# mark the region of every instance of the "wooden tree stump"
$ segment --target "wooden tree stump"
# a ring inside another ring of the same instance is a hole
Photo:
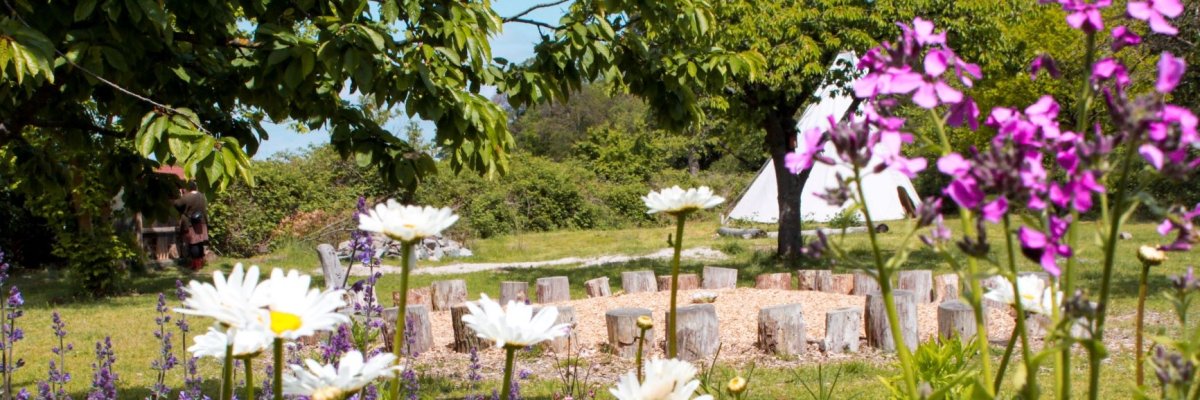
[[[608,347],[610,352],[623,358],[632,359],[636,356],[640,330],[637,326],[636,319],[641,316],[651,316],[651,310],[643,308],[618,308],[606,311],[605,316],[608,338]],[[646,331],[646,344],[643,349],[645,357],[651,351],[654,335],[654,328]]]
[[[755,289],[761,289],[792,290],[792,275],[789,273],[771,273],[767,274],[762,274],[756,277]]]
[[[692,290],[699,289],[700,285],[700,280],[698,274],[685,274],[681,273],[678,277],[679,285],[679,290]],[[671,276],[669,275],[657,276],[658,288],[659,291],[669,291],[671,288]]]
[[[528,282],[520,281],[502,281],[500,285],[499,304],[506,305],[511,301],[519,303],[525,303],[529,300],[528,293]]]
[[[325,290],[343,289],[347,279],[347,271],[342,266],[337,256],[336,250],[332,245],[325,243],[321,243],[316,249],[324,281]]]
[[[931,270],[903,270],[898,272],[898,287],[899,289],[913,292],[916,301],[921,304],[932,302],[934,298],[932,272]]]
[[[400,347],[402,354],[413,355],[429,351],[433,346],[432,326],[429,307],[422,305],[407,305],[406,310],[406,324],[404,330],[405,342]],[[395,353],[393,340],[398,316],[398,307],[391,307],[383,310],[382,315],[385,325],[382,335],[387,349],[391,352]]]
[[[611,296],[611,289],[608,277],[601,277],[585,281],[585,289],[586,293],[589,298],[600,297],[606,297]]]
[[[450,308],[454,340],[452,346],[453,350],[460,353],[468,353],[473,349],[479,350],[491,345],[491,341],[486,341],[478,337],[475,331],[462,321],[462,317],[470,314],[469,310],[464,302]]]
[[[648,292],[653,292],[657,291],[658,287],[655,275],[653,271],[646,270],[642,271],[629,271],[621,273],[622,287],[623,291],[628,294]]]
[[[467,292],[465,280],[460,280],[434,281],[431,285],[431,293],[433,308],[434,311],[440,311],[449,309],[454,306],[459,305],[465,302],[467,297]]]
[[[802,270],[798,272],[799,278],[799,290],[808,290],[826,292],[831,292],[834,290],[833,283],[833,275],[831,270]]]
[[[716,352],[720,342],[718,321],[715,308],[712,304],[694,304],[677,308],[676,335],[677,342],[678,358],[687,361],[696,361],[710,358]],[[669,310],[662,321],[664,328],[668,319]]]
[[[880,287],[875,277],[865,273],[858,272],[853,274],[854,276],[854,285],[851,294],[863,296],[878,292],[880,291]]]
[[[950,300],[954,300],[960,298],[959,278],[957,274],[950,273],[952,274],[945,274],[937,275],[934,279],[935,302],[944,302]]]
[[[889,352],[894,352],[896,349],[889,323],[882,294],[878,292],[867,294],[865,312],[865,327],[868,345]],[[903,341],[910,350],[916,349],[918,343],[916,305],[913,293],[897,289],[893,295]]]
[[[540,278],[536,280],[536,289],[538,302],[543,304],[570,301],[569,281],[567,276],[557,276],[551,277]]]
[[[801,304],[790,304],[764,308],[759,310],[757,346],[767,353],[783,355],[798,355],[804,353],[807,347],[806,330]]]
[[[409,288],[407,296],[407,305],[424,305],[432,310],[432,304],[431,287],[423,287],[421,288]],[[394,292],[393,296],[398,306],[396,292]]]
[[[557,306],[558,315],[555,324],[568,324],[569,334],[538,344],[558,354],[566,354],[568,350],[571,346],[579,347],[579,344],[575,328],[577,324],[575,312],[573,306]],[[541,311],[541,307],[534,307],[534,315]]]
[[[857,352],[859,347],[859,328],[862,324],[862,309],[851,307],[844,307],[830,310],[826,312],[825,327],[825,337],[821,345],[826,353]]]
[[[831,278],[831,287],[830,292],[840,294],[844,294],[848,295],[854,292],[854,274],[833,274]]]
[[[938,307],[937,320],[938,318],[938,335],[939,339],[944,341],[956,337],[965,344],[977,335],[977,327],[975,321],[973,309],[967,304],[960,300],[949,300],[941,303]]]
[[[729,268],[711,267],[707,266],[703,268],[702,287],[709,290],[722,289],[732,289],[736,288],[737,276],[737,270]]]

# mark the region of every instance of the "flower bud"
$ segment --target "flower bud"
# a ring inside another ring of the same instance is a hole
[[[1166,259],[1166,253],[1158,247],[1146,245],[1144,245],[1138,248],[1137,255],[1138,259],[1144,264],[1150,266],[1156,266],[1162,264]]]
[[[644,330],[648,330],[653,327],[653,323],[651,317],[643,315],[637,318],[636,323],[638,328]]]
[[[727,386],[728,391],[733,394],[739,394],[745,391],[747,384],[747,380],[740,376],[736,376],[730,380]]]

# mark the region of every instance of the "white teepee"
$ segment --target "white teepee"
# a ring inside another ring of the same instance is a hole
[[[874,222],[903,219],[907,217],[906,202],[915,209],[921,202],[909,178],[890,169],[880,173],[869,173],[863,180],[867,208]],[[768,160],[756,176],[753,182],[743,193],[726,217],[732,219],[766,223],[777,223],[779,218],[775,169],[772,161]],[[826,222],[854,204],[850,201],[841,206],[831,205],[816,195],[838,185],[838,174],[849,177],[853,174],[852,169],[845,165],[832,166],[816,161],[808,179],[804,184],[801,195],[801,216],[805,221]],[[819,101],[809,105],[802,114],[797,126],[797,132],[802,133],[814,128],[829,129],[829,117],[839,120],[844,117],[854,102],[851,96],[839,92],[837,85],[829,84],[818,91]],[[853,53],[842,53],[837,58],[853,65],[857,60]],[[822,152],[831,155],[835,152],[832,143],[826,142]],[[870,165],[877,165],[880,161],[872,159]]]

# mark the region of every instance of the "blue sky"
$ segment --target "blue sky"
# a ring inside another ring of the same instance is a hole
[[[280,152],[301,150],[313,144],[326,143],[330,140],[328,134],[322,130],[305,133],[296,132],[286,124],[269,124],[264,124],[270,136],[270,140],[263,141],[255,158],[264,159]],[[492,39],[492,57],[502,57],[514,62],[520,62],[532,56],[533,46],[540,38],[536,27],[525,24],[505,24],[502,34]],[[497,0],[492,5],[502,17],[514,15],[528,8],[534,2],[518,0]],[[525,17],[546,22],[556,22],[570,3],[538,10]],[[398,134],[408,122],[408,118],[397,118],[384,127]],[[420,121],[428,137],[432,136],[434,127],[430,121]],[[488,98],[495,92],[494,88],[487,87],[482,90]]]

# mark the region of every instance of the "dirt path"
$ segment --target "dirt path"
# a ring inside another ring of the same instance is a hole
[[[458,263],[434,267],[415,269],[412,273],[418,275],[436,275],[459,274],[501,269],[510,269],[533,268],[549,266],[576,265],[587,267],[616,263],[620,263],[643,259],[669,259],[673,254],[673,248],[664,248],[655,252],[642,255],[607,255],[592,257],[571,257],[542,261],[498,263]],[[727,258],[725,254],[709,247],[698,247],[683,250],[681,256],[686,259],[719,260]],[[385,274],[396,273],[400,272],[400,266],[384,264],[377,270]],[[369,274],[368,270],[363,268],[353,268],[350,275],[365,276]],[[320,274],[319,268],[315,273]]]

